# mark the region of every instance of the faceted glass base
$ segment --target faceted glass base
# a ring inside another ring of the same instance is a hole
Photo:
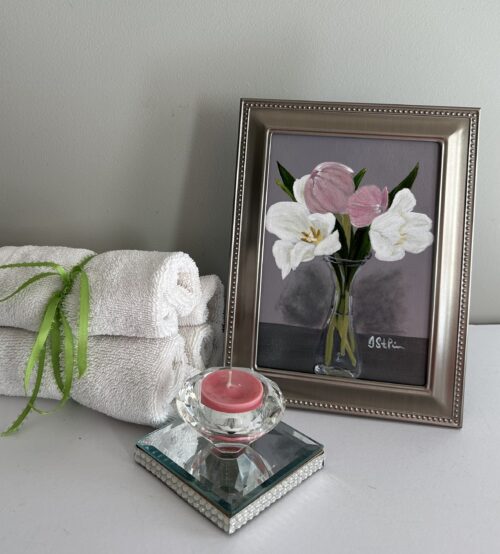
[[[165,427],[147,435],[137,443],[136,461],[150,471],[199,511],[228,533],[232,533],[323,466],[324,455],[323,446],[282,422],[277,425],[272,431],[255,441],[252,446],[234,447],[234,452],[222,451],[195,431],[193,427],[173,415]]]
[[[232,499],[240,497],[247,494],[270,478],[272,471],[265,459],[249,446],[244,446],[240,448],[235,448],[231,451],[223,445],[214,446],[210,445],[197,452],[191,460],[187,469],[195,478],[207,486],[211,486],[214,493]]]

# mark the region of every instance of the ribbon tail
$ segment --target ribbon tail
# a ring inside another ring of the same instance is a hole
[[[82,270],[80,274],[80,294],[79,319],[77,361],[78,371],[78,376],[82,377],[85,373],[87,365],[88,341],[88,329],[90,305],[89,292],[89,281],[86,273]]]
[[[38,357],[38,368],[36,380],[29,400],[23,411],[7,430],[0,434],[2,437],[10,435],[17,431],[25,419],[33,408],[41,386],[44,369],[45,359],[45,344],[41,350]]]
[[[34,276],[23,283],[11,294],[0,300],[0,302],[6,301],[39,280],[51,276],[58,275],[62,278],[64,285],[62,290],[53,294],[48,302],[25,369],[24,382],[24,388],[27,395],[34,367],[38,360],[38,370],[34,386],[29,400],[24,410],[14,422],[1,436],[9,435],[17,430],[29,413],[33,410],[43,415],[59,410],[69,400],[74,377],[75,357],[75,346],[72,330],[62,308],[62,303],[65,297],[70,293],[76,276],[80,273],[80,288],[79,323],[77,351],[77,364],[79,377],[83,376],[86,370],[88,347],[88,329],[90,305],[90,290],[88,278],[83,268],[94,256],[93,255],[86,258],[69,272],[61,266],[52,262],[34,262],[0,265],[0,269],[47,267],[56,270],[52,272],[47,271]],[[43,411],[36,408],[35,403],[42,383],[47,345],[47,341],[50,336],[50,342],[52,367],[57,385],[62,394],[62,398],[54,411]],[[64,379],[61,372],[61,338],[64,337]]]
[[[55,380],[61,393],[63,393],[64,385],[61,375],[60,361],[61,353],[61,318],[60,309],[58,309],[55,314],[54,321],[50,334],[51,356],[52,367]]]
[[[61,408],[67,401],[69,399],[73,380],[74,356],[74,346],[72,330],[62,310],[60,314],[64,335],[64,357],[65,361],[64,382],[63,396],[60,403],[59,408]]]
[[[15,296],[17,294],[28,287],[32,284],[40,280],[50,276],[58,276],[59,274],[55,272],[44,272],[34,276],[26,281],[21,285],[12,293],[5,297],[0,299],[0,302],[4,302]]]
[[[74,344],[72,330],[63,312],[58,310],[58,314],[62,326],[64,337],[64,384],[59,374],[62,386],[61,390],[62,396],[57,405],[54,409],[46,411],[33,406],[34,411],[41,415],[48,415],[58,411],[66,404],[69,399],[73,380],[74,356]]]
[[[53,268],[60,276],[64,282],[68,282],[69,278],[69,272],[65,268],[60,265],[53,262],[23,262],[19,263],[0,265],[0,269],[30,268],[34,268],[47,267]]]
[[[46,341],[51,329],[55,314],[61,298],[61,294],[57,291],[51,298],[48,303],[36,338],[29,357],[25,371],[24,386],[27,395],[32,372],[32,371],[40,354],[45,348]]]

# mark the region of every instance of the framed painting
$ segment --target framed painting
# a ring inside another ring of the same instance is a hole
[[[227,317],[225,364],[254,368],[275,380],[282,388],[289,406],[458,427],[462,424],[463,385],[468,308],[474,186],[479,109],[390,105],[242,100]]]

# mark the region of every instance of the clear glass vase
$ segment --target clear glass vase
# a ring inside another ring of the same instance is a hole
[[[353,313],[353,300],[356,277],[361,267],[365,264],[369,257],[359,260],[349,260],[331,257],[325,257],[325,261],[330,266],[333,278],[332,306],[323,328],[316,356],[316,363],[314,369],[316,374],[336,376],[341,377],[356,378],[360,376],[362,368],[361,352],[358,346]]]

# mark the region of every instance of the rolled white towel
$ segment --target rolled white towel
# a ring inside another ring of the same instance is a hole
[[[224,364],[224,335],[222,327],[215,327],[215,334],[214,341],[215,347],[212,356],[209,362],[209,367],[222,367]]]
[[[132,337],[161,338],[176,335],[178,327],[178,316],[189,314],[200,301],[201,289],[197,266],[187,254],[180,252],[168,253],[131,251],[113,251],[97,255],[89,261],[85,267],[90,282],[90,312],[89,335],[116,335]],[[60,279],[55,276],[37,282],[6,302],[0,304],[0,325],[21,328],[33,331],[37,330],[46,304],[51,294],[61,286]],[[54,261],[68,268],[75,265],[92,252],[88,251],[73,251],[67,248],[7,247],[0,249],[0,265],[19,261],[40,260]],[[43,269],[35,270],[23,268],[19,269],[0,270],[0,297],[6,296],[25,280]],[[76,327],[78,320],[79,294],[79,279],[64,303],[71,324]]]
[[[201,289],[201,295],[199,301],[194,308],[189,314],[179,318],[179,327],[201,325],[205,323],[213,323],[217,325],[222,325],[224,316],[224,288],[222,282],[216,275],[209,275],[200,277]]]
[[[107,252],[96,256],[85,266],[91,289],[91,307],[89,329],[89,335],[118,335],[132,337],[161,338],[176,335],[178,328],[178,316],[190,313],[199,302],[201,295],[201,287],[197,266],[190,256],[182,252],[166,253],[128,250]],[[79,301],[79,283],[67,298],[66,305],[71,324],[76,325]]]
[[[169,404],[192,369],[187,363],[184,351],[184,340],[178,335],[172,338],[162,339],[150,339],[98,336],[89,338],[88,360],[87,373],[80,379],[75,377],[71,395],[73,399],[83,405],[115,418],[135,423],[156,426],[161,425],[167,417]],[[33,333],[20,329],[0,328],[0,394],[11,396],[24,396],[24,369],[35,337]],[[39,397],[57,399],[61,396],[53,377],[50,356],[47,356],[44,377]],[[4,422],[5,428],[11,422]]]
[[[206,323],[205,324],[188,327],[179,327],[179,333],[185,340],[187,360],[189,364],[200,371],[212,366],[217,359],[217,355],[221,350],[222,334],[222,330],[217,329],[215,325]]]

